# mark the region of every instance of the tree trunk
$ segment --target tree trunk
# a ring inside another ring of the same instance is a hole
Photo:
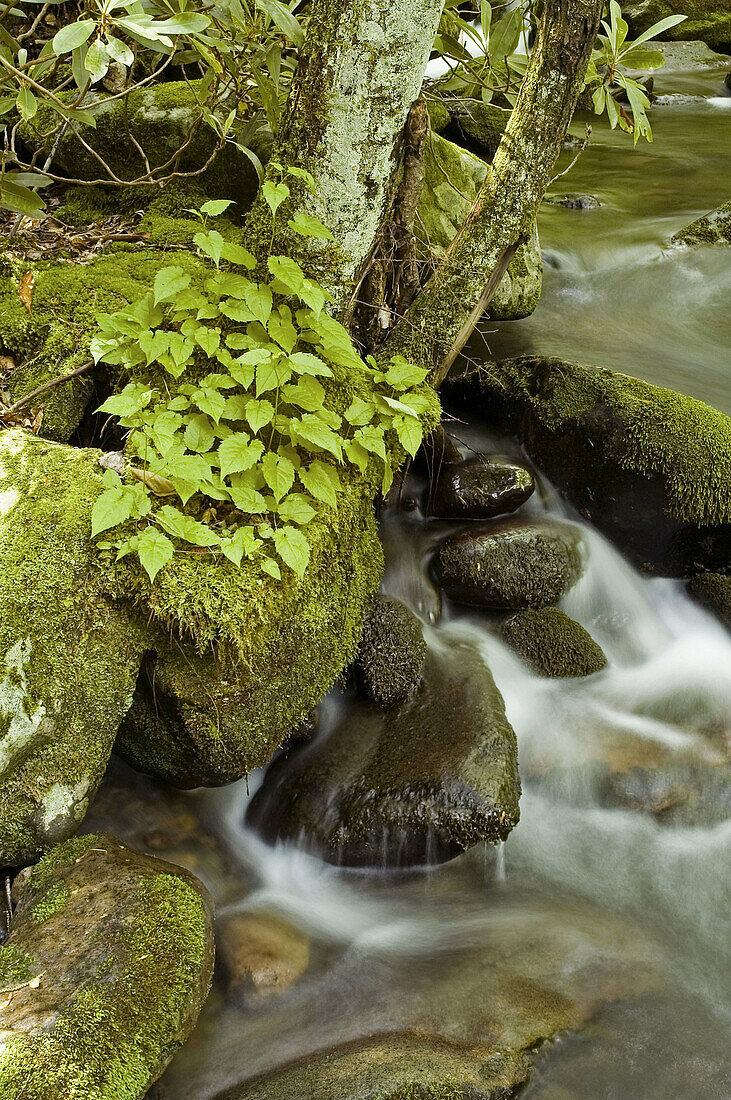
[[[399,353],[414,362],[431,367],[434,385],[439,385],[485,308],[516,245],[528,234],[548,184],[577,100],[602,13],[603,0],[545,0],[539,33],[516,104],[488,175],[467,221],[454,240],[444,260],[380,350],[381,356]]]
[[[418,98],[443,6],[443,0],[315,0],[305,42],[272,159],[284,165],[306,168],[316,180],[315,194],[295,185],[297,207],[321,219],[332,231],[336,242],[304,242],[286,231],[286,219],[275,229],[274,250],[305,261],[309,271],[336,295],[336,309],[348,299],[356,274],[372,244],[381,220],[395,164],[394,150],[411,105]],[[271,234],[271,217],[260,195],[249,219],[249,248],[268,250]]]

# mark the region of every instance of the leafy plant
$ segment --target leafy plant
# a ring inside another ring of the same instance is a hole
[[[647,48],[647,43],[685,19],[684,15],[670,16],[654,24],[633,41],[627,41],[628,24],[622,17],[621,8],[617,0],[611,0],[609,7],[609,21],[602,20],[603,33],[599,36],[588,67],[585,86],[594,89],[592,96],[595,112],[600,115],[606,111],[612,130],[618,125],[622,129],[633,134],[635,144],[643,137],[652,142],[652,130],[646,113],[650,102],[642,85],[627,73],[626,69],[649,71],[661,68],[665,62],[662,51]],[[624,91],[631,113],[627,112],[615,96],[620,89]]]
[[[440,92],[452,92],[471,95],[487,103],[499,95],[514,105],[519,85],[527,66],[527,57],[518,51],[524,32],[525,14],[522,4],[510,7],[497,19],[492,9],[506,5],[494,5],[486,0],[477,0],[474,20],[466,19],[462,13],[460,0],[447,0],[434,47],[435,51],[447,61],[453,63],[438,83]]]
[[[4,147],[0,159],[0,205],[38,218],[44,206],[36,191],[59,177],[51,171],[54,147],[69,131],[84,142],[84,132],[93,129],[106,103],[126,98],[131,92],[168,77],[173,68],[186,77],[189,65],[200,79],[199,111],[192,124],[190,137],[202,123],[215,130],[219,150],[227,143],[235,144],[261,170],[259,159],[251,146],[266,128],[276,132],[283,100],[295,63],[295,50],[303,40],[302,27],[289,6],[277,0],[220,0],[211,4],[196,0],[81,0],[77,18],[48,36],[43,0],[17,0],[20,6],[4,10],[3,15],[24,19],[31,25],[14,37],[0,22],[0,120],[5,120]],[[44,138],[49,157],[39,165],[37,155],[29,163],[15,145],[19,122],[32,123],[44,106]],[[144,172],[130,184],[168,181],[180,172],[174,157],[172,166]],[[105,81],[114,64],[125,86],[105,94]],[[116,183],[114,175],[99,155],[101,182]],[[47,116],[53,123],[45,130]]]
[[[118,558],[134,552],[152,580],[176,551],[220,554],[238,566],[244,558],[255,559],[265,573],[279,579],[283,564],[301,577],[309,561],[308,527],[316,518],[337,506],[343,468],[353,467],[365,476],[374,460],[379,467],[383,492],[392,484],[395,440],[412,456],[422,441],[422,418],[433,402],[417,389],[428,373],[396,356],[382,367],[371,356],[363,362],[346,329],[324,311],[329,295],[288,256],[269,255],[264,278],[253,277],[260,267],[255,257],[208,226],[230,203],[212,200],[201,207],[202,228],[194,239],[209,272],[200,286],[179,265],[160,269],[150,292],[129,308],[98,316],[99,332],[91,345],[95,360],[121,367],[131,377],[123,389],[100,406],[128,430],[125,477],[110,469],[103,474],[105,488],[92,509],[92,534],[106,538],[99,546],[117,548]],[[264,197],[275,219],[290,197],[286,176],[295,175],[311,186],[311,177],[301,169],[284,169],[270,164],[274,177],[264,184]],[[288,220],[291,231],[300,235],[329,238],[331,234],[319,220],[301,214]]]

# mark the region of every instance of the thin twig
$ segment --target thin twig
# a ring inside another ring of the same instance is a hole
[[[0,412],[0,419],[4,419],[19,410],[27,404],[34,398],[84,373],[93,368],[95,364],[92,362],[88,362],[68,374],[55,379],[38,387],[18,400],[14,404]]]

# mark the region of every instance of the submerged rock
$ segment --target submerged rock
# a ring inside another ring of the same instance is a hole
[[[731,53],[731,3],[727,0],[630,0],[622,6],[622,13],[629,25],[629,39],[634,39],[660,20],[672,15],[687,15],[686,20],[664,32],[661,37],[673,41],[702,41],[715,50]]]
[[[537,672],[548,677],[581,677],[590,675],[604,668],[607,662],[604,652],[584,627],[557,608],[550,607],[541,609],[527,609],[511,617],[501,625],[501,633],[510,646]]]
[[[420,685],[427,653],[420,620],[400,601],[390,596],[376,595],[369,602],[366,608],[362,641],[353,666],[358,684],[365,697],[383,707],[390,707],[413,697]]]
[[[556,359],[527,357],[482,365],[444,386],[448,397],[497,426],[517,433],[528,454],[582,514],[616,542],[640,567],[675,576],[725,570],[731,557],[731,418],[699,401],[609,370]]]
[[[703,573],[693,578],[688,582],[687,589],[692,598],[707,610],[713,613],[725,627],[731,631],[731,576],[709,573]]]
[[[427,258],[433,261],[441,259],[466,219],[489,169],[484,161],[442,137],[433,134],[425,148],[425,178],[415,223],[415,231]],[[518,249],[490,305],[489,316],[497,320],[517,319],[531,314],[539,301],[542,284],[542,262],[537,230],[534,224],[528,242]]]
[[[89,513],[101,489],[101,470],[96,463],[97,452],[73,449],[35,438],[19,430],[0,432],[0,864],[17,865],[35,859],[46,848],[75,832],[101,779],[120,722],[131,701],[144,643],[141,629],[129,612],[107,596],[97,552],[89,540]]]
[[[434,561],[435,575],[451,599],[459,603],[496,610],[508,610],[532,607],[545,607],[556,603],[579,579],[583,570],[581,536],[578,528],[564,523],[503,521],[495,524],[479,524],[447,537],[439,546]]]
[[[296,841],[301,837],[326,860],[349,865],[408,865],[449,858],[483,840],[494,842],[505,838],[518,821],[519,784],[515,735],[506,718],[502,698],[480,656],[470,647],[457,645],[442,656],[430,651],[421,688],[412,700],[386,712],[362,701],[349,704],[327,736],[275,763],[250,806],[247,819],[269,839]]]
[[[672,243],[694,246],[725,245],[731,245],[731,199],[721,206],[693,222],[672,237]]]
[[[535,482],[531,473],[523,466],[484,455],[478,455],[444,471],[439,478],[431,502],[430,513],[445,518],[464,518],[485,519],[515,511],[531,496],[535,488]]]
[[[22,889],[6,943],[0,947],[0,987],[4,990],[0,1010],[0,1085],[4,1096],[44,1100],[83,1096],[92,1100],[140,1100],[191,1032],[210,986],[213,963],[212,905],[202,885],[188,873],[165,862],[139,855],[104,834],[73,839],[56,848],[33,869]]]
[[[228,994],[235,1001],[259,1000],[270,995],[287,992],[308,969],[310,958],[310,939],[306,934],[284,920],[265,912],[238,912],[224,920],[219,939],[218,955],[226,973]]]

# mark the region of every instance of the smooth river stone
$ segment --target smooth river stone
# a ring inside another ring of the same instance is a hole
[[[213,905],[204,887],[190,873],[174,865],[136,853],[106,834],[93,834],[60,844],[25,876],[7,939],[0,949],[0,1095],[31,1100],[139,1100],[164,1069],[191,1032],[210,987],[213,965]]]
[[[530,607],[545,607],[556,603],[579,579],[583,569],[581,536],[578,528],[568,524],[556,522],[529,523],[505,521],[501,523],[476,525],[448,537],[439,545],[434,562],[434,571],[438,581],[454,602],[496,610],[517,610]]]
[[[524,466],[480,455],[457,465],[451,466],[442,473],[438,480],[429,511],[433,515],[445,518],[464,518],[485,519],[513,512],[523,504],[534,492],[535,482],[532,475]]]

